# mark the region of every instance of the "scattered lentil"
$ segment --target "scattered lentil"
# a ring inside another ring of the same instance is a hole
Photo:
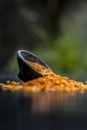
[[[61,76],[54,73],[53,72],[53,71],[45,67],[40,65],[40,64],[32,62],[27,62],[30,66],[31,64],[31,67],[38,71],[42,73],[43,77],[40,77],[36,79],[31,80],[27,82],[19,82],[11,81],[13,82],[7,81],[7,83],[5,84],[1,83],[0,86],[1,86],[3,90],[7,90],[8,89],[12,91],[21,91],[19,90],[30,92],[48,91],[68,91],[66,92],[71,91],[80,91],[87,90],[87,85],[83,84],[85,83],[75,81],[71,79],[70,79],[67,77]]]

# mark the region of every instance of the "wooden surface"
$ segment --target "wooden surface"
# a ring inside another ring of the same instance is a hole
[[[51,92],[47,93],[42,92],[40,93],[33,93],[35,94],[30,93],[14,92],[14,93],[10,91],[2,91],[2,89],[0,89],[0,130],[55,130],[53,129],[58,130],[86,130],[87,128],[87,92],[83,93],[84,94],[78,93],[64,93],[66,92],[54,93]]]

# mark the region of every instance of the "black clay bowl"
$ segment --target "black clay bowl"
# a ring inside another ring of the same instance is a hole
[[[42,77],[42,74],[38,71],[31,67],[31,65],[30,65],[25,61],[29,61],[37,63],[45,67],[50,69],[50,67],[42,60],[32,53],[28,51],[23,50],[19,50],[17,53],[17,60],[19,69],[18,76],[22,81],[26,82],[30,80],[35,79],[39,77]]]

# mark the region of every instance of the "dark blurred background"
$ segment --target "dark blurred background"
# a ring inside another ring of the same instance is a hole
[[[74,79],[80,80],[85,82],[87,74],[87,59],[86,61],[87,53],[86,49],[87,47],[87,4],[86,0],[0,0],[0,82],[4,82],[8,79],[13,80],[18,80],[16,75],[18,70],[16,58],[16,52],[20,49],[24,49],[30,51],[34,53],[45,61],[56,73],[68,76]],[[45,130],[54,130],[52,129],[59,130],[57,129],[66,130],[87,130],[87,91],[83,94],[79,93],[73,94],[75,93],[40,93],[28,94],[28,97],[26,94],[19,92],[3,91],[0,87],[0,130]]]
[[[12,73],[14,78],[18,68],[17,67],[16,54],[17,50],[21,49],[25,49],[34,53],[47,62],[56,73],[60,74],[67,75],[73,78],[85,81],[86,80],[87,70],[87,59],[86,61],[87,54],[86,50],[87,44],[87,4],[86,0],[0,0],[0,77],[6,77],[11,80],[11,75]],[[10,71],[10,75],[7,76],[7,75]]]

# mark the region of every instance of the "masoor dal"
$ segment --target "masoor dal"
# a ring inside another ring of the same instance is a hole
[[[27,62],[27,64],[28,64],[33,68],[38,71],[42,73],[43,77],[40,77],[36,79],[31,80],[27,82],[17,82],[11,81],[13,82],[7,81],[7,83],[5,84],[1,83],[0,86],[1,86],[3,90],[9,90],[7,89],[14,91],[19,91],[21,90],[25,92],[25,91],[30,92],[48,91],[82,91],[87,90],[87,85],[83,84],[85,83],[75,81],[63,76],[57,75],[55,73],[54,74],[52,70],[48,69],[43,66],[42,66],[39,64],[32,62]]]

